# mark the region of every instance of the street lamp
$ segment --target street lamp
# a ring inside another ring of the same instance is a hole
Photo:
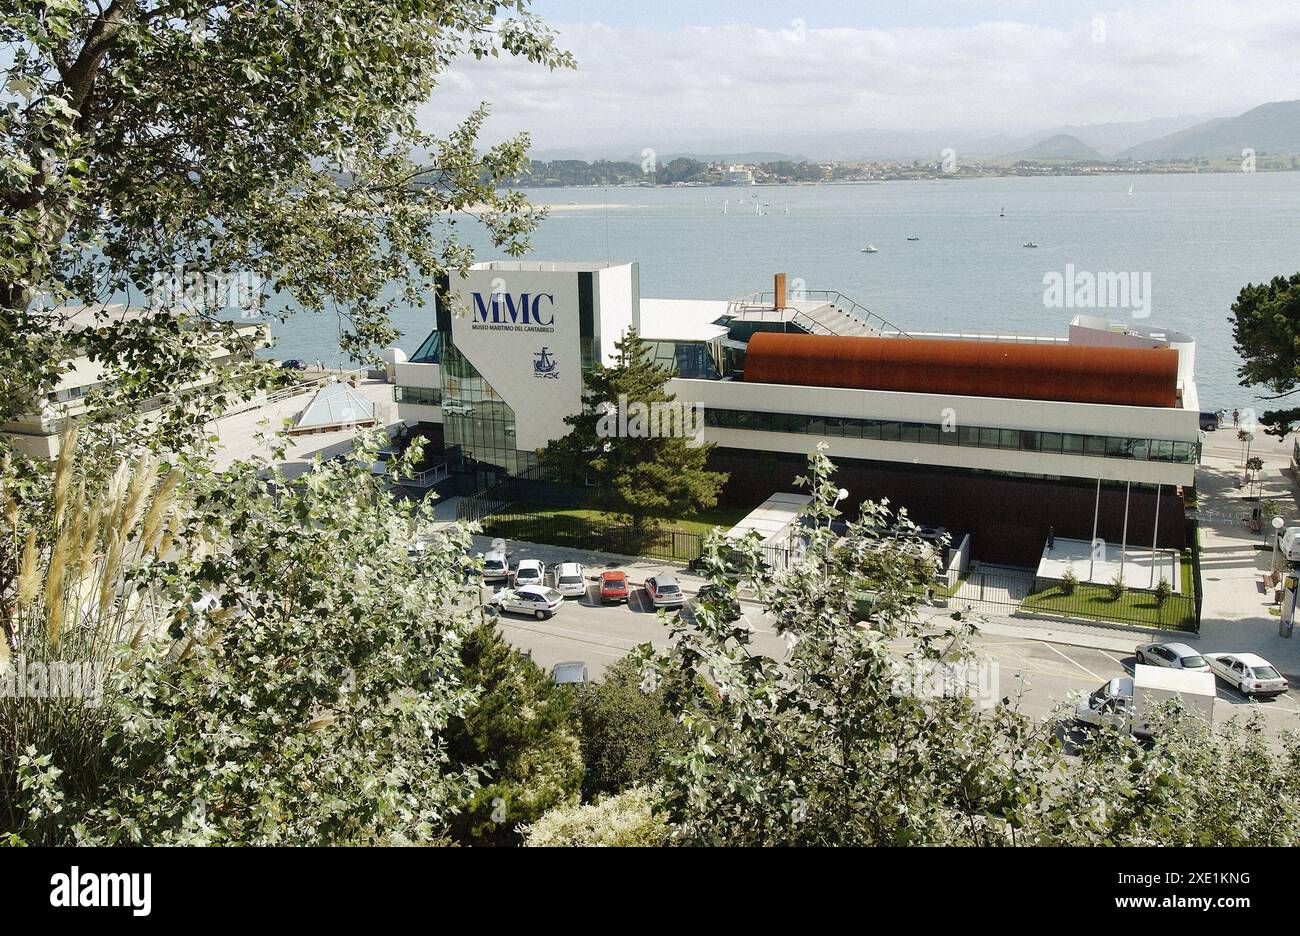
[[[1271,571],[1276,571],[1277,565],[1277,555],[1281,532],[1285,524],[1284,519],[1280,516],[1276,516],[1271,520],[1271,525],[1274,530],[1273,559],[1271,566]]]

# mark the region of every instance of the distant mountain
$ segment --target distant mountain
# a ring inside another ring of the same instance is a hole
[[[1103,159],[1100,153],[1073,135],[1065,134],[1057,134],[1041,141],[1026,149],[1011,155],[1024,159],[1051,159],[1085,161],[1099,161]]]
[[[1260,153],[1300,154],[1300,99],[1261,105],[1234,117],[1212,119],[1183,130],[1128,148],[1117,155],[1121,159],[1148,160],[1190,158],[1194,157],[1221,158],[1240,157],[1243,149],[1250,148]]]

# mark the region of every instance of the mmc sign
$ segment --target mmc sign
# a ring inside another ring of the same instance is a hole
[[[546,293],[531,294],[527,293],[514,294],[502,292],[481,293],[476,291],[472,295],[472,329],[497,329],[515,331],[554,331],[554,295]]]

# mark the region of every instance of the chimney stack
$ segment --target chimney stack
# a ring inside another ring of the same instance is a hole
[[[781,310],[787,307],[786,273],[783,272],[775,274],[774,281],[774,309]]]

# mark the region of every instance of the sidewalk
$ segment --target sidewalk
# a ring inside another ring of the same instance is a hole
[[[1272,561],[1272,528],[1267,526],[1272,517],[1265,517],[1266,532],[1252,535],[1245,522],[1254,507],[1275,499],[1288,526],[1297,524],[1296,488],[1289,472],[1289,446],[1274,439],[1262,440],[1259,433],[1250,453],[1263,459],[1258,501],[1246,501],[1247,489],[1236,487],[1244,475],[1239,444],[1228,438],[1209,448],[1197,473],[1201,535],[1202,579],[1204,592],[1201,631],[1194,645],[1206,651],[1250,651],[1262,656],[1293,680],[1300,674],[1300,631],[1290,638],[1279,636],[1280,618],[1272,613],[1272,589],[1265,589],[1260,578],[1270,570]]]

